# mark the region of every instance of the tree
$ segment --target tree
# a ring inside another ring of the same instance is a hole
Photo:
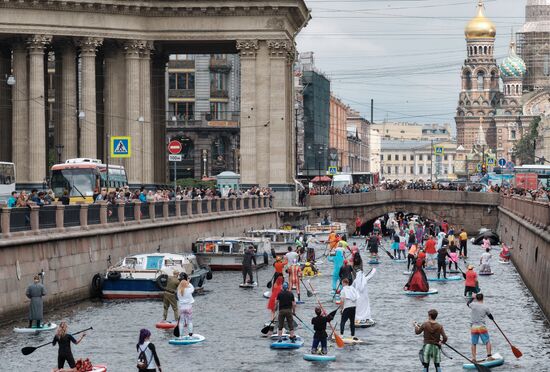
[[[517,141],[514,147],[514,154],[516,158],[516,161],[518,161],[522,164],[535,164],[535,143],[538,136],[538,127],[542,117],[538,116],[531,121],[528,133],[523,135],[521,139]]]

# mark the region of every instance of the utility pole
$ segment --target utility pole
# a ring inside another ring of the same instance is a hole
[[[433,139],[431,139],[431,145],[430,162],[430,180],[432,183],[433,169],[433,164],[434,148]]]

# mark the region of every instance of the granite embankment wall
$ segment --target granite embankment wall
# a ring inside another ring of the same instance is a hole
[[[136,204],[134,216],[136,220],[126,221],[118,214],[118,222],[109,222],[106,206],[100,211],[102,223],[97,224],[64,228],[58,213],[58,228],[36,229],[19,233],[8,233],[0,236],[0,323],[26,318],[28,301],[25,295],[26,288],[32,281],[34,275],[44,270],[44,281],[48,294],[45,298],[45,308],[50,309],[55,306],[67,304],[89,298],[91,279],[95,273],[104,272],[108,266],[108,257],[113,264],[127,255],[150,252],[155,252],[158,247],[162,251],[178,253],[191,251],[191,245],[197,238],[212,235],[242,235],[244,230],[278,225],[277,211],[268,207],[268,201],[247,200],[249,201],[221,201],[214,201],[200,204],[208,204],[204,209],[193,206],[180,211],[178,201],[177,214],[169,211],[169,205],[165,204],[163,216],[154,217],[155,206],[151,206],[147,220],[140,220],[140,206]],[[41,225],[33,222],[31,217],[31,222],[35,226]]]
[[[550,207],[549,203],[534,202],[516,198],[501,198],[499,209],[499,215],[498,232],[502,241],[510,247],[512,252],[512,261],[520,274],[524,282],[533,295],[548,319],[550,319]]]

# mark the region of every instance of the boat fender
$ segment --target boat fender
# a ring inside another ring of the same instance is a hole
[[[93,297],[98,297],[100,296],[102,292],[102,288],[103,278],[99,273],[96,273],[92,279],[91,286],[91,292]]]
[[[206,279],[208,280],[211,280],[213,277],[212,271],[209,267],[208,269],[207,267],[208,271],[206,275]]]
[[[168,275],[166,274],[160,274],[156,279],[156,283],[158,287],[162,290],[165,290],[168,280]]]
[[[111,280],[119,280],[121,277],[121,273],[118,271],[109,271],[107,275],[108,279]]]
[[[267,252],[264,252],[263,255],[263,259],[264,265],[266,265],[267,267],[269,259]]]

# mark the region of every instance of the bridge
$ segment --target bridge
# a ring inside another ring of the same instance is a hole
[[[524,281],[547,316],[550,314],[550,204],[487,193],[443,191],[394,190],[344,195],[311,196],[308,208],[279,210],[272,208],[269,199],[253,197],[171,201],[144,204],[137,202],[110,205],[103,203],[21,209],[1,208],[0,231],[0,291],[5,294],[0,299],[0,313],[4,319],[17,316],[26,306],[24,292],[33,275],[44,269],[46,283],[50,293],[47,297],[50,305],[62,304],[87,298],[90,281],[93,275],[106,269],[109,255],[113,262],[127,255],[154,251],[159,245],[163,251],[189,252],[193,241],[202,236],[218,234],[241,234],[245,229],[277,226],[284,220],[298,216],[311,223],[320,221],[327,212],[334,219],[353,225],[356,215],[366,221],[390,212],[400,211],[414,213],[436,220],[447,219],[451,225],[465,228],[471,234],[484,227],[498,231],[502,241],[512,248],[512,259]]]

